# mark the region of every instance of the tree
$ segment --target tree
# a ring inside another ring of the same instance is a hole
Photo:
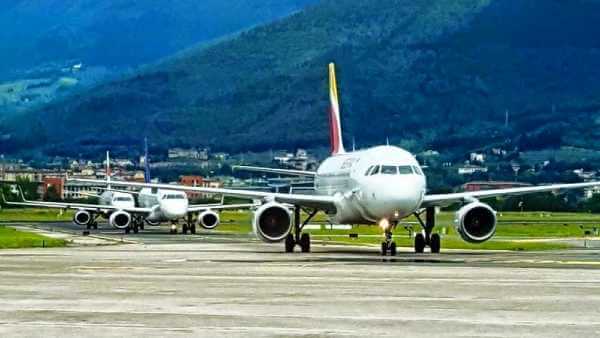
[[[35,200],[39,198],[38,189],[38,185],[36,182],[32,182],[29,178],[25,177],[17,177],[16,182],[17,184],[20,188],[24,195],[23,197],[29,200]]]
[[[48,186],[44,199],[46,201],[50,201],[54,202],[62,200],[61,199],[59,194],[58,191],[55,186],[51,185],[49,186]]]

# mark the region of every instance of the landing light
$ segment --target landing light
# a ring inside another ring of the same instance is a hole
[[[177,226],[174,224],[171,225],[171,230],[176,230]]]
[[[388,220],[384,218],[385,219],[382,219],[379,223],[380,228],[385,231],[386,230],[389,228],[390,224]]]
[[[397,218],[399,217],[399,212],[397,211],[394,212],[394,217]]]

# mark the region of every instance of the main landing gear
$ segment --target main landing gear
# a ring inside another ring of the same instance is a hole
[[[429,246],[431,250],[431,253],[439,253],[441,248],[441,239],[438,233],[432,233],[435,226],[435,207],[430,207],[425,210],[426,216],[426,220],[424,223],[421,218],[421,214],[415,212],[415,216],[421,225],[423,229],[423,233],[418,233],[415,237],[414,248],[416,253],[423,253],[426,246]]]
[[[310,215],[302,223],[301,217],[301,213],[302,209],[298,206],[295,206],[294,211],[294,226],[293,233],[288,234],[285,240],[285,251],[288,253],[294,252],[295,245],[299,245],[301,249],[301,252],[306,253],[310,252],[311,242],[310,235],[306,233],[302,233],[302,230],[307,223],[318,213],[318,210],[314,210],[308,213]]]
[[[183,224],[182,229],[183,234],[188,234],[189,231],[192,234],[196,234],[196,225],[191,214],[190,213],[187,217],[187,222]]]

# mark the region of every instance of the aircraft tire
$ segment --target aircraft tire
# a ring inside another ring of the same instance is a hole
[[[431,253],[440,253],[441,245],[441,240],[439,234],[436,233],[431,235],[431,244],[430,242]]]
[[[305,233],[301,235],[300,242],[301,252],[305,253],[309,253],[310,251],[311,244],[310,239],[310,235],[307,233]]]
[[[422,233],[418,233],[415,237],[414,247],[415,249],[415,253],[423,253],[424,251],[425,245],[426,247],[425,239]]]
[[[288,235],[285,240],[285,251],[286,253],[290,253],[294,252],[295,242],[294,237],[292,234],[288,234]]]
[[[381,245],[381,254],[382,256],[386,256],[387,254],[387,248],[388,250],[387,242],[382,242]]]
[[[391,256],[396,256],[397,252],[397,247],[395,242],[391,242],[389,247],[390,255]]]

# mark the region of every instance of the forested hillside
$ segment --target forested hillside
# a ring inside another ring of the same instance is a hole
[[[102,85],[1,125],[4,136],[3,151],[41,147],[50,154],[91,152],[106,148],[136,144],[146,135],[166,145],[205,145],[228,151],[257,150],[299,146],[310,147],[327,144],[327,63],[334,60],[338,66],[344,131],[347,141],[353,137],[362,145],[384,142],[386,138],[416,150],[429,147],[456,152],[508,141],[528,151],[568,145],[596,149],[597,126],[600,119],[600,2],[589,0],[560,1],[556,0],[432,0],[424,1],[404,0],[324,1],[284,20],[254,29],[206,48],[196,48],[121,80]],[[25,123],[31,128],[16,128]]]

